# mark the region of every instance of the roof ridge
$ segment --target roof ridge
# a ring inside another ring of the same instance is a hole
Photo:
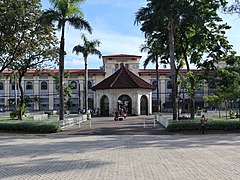
[[[133,83],[134,81],[134,84],[138,86],[138,85],[135,81],[132,76],[136,76],[134,73],[129,70],[125,67],[123,68],[126,68],[125,70],[131,79]]]
[[[122,71],[122,68],[121,68],[117,71],[120,71],[115,79],[110,85],[110,87],[112,87],[118,79]]]

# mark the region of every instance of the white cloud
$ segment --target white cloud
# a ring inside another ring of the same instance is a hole
[[[146,53],[141,53],[140,50],[140,45],[144,42],[144,38],[140,36],[128,35],[122,34],[118,32],[114,32],[110,30],[112,29],[108,29],[101,23],[99,23],[98,26],[100,28],[96,28],[92,36],[87,35],[89,39],[98,39],[101,43],[99,49],[102,53],[103,55],[120,54],[125,54],[138,55],[143,56],[142,60],[146,58]],[[66,58],[65,64],[65,68],[83,68],[82,54],[77,55],[72,53],[72,51],[73,47],[81,43],[81,31],[73,29],[69,27],[66,28],[65,41],[65,49],[67,53]],[[98,68],[103,65],[102,64],[102,60],[97,57],[99,56],[94,55],[90,55],[88,59],[88,67],[91,68]]]

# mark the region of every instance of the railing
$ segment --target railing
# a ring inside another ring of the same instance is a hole
[[[79,125],[79,129],[80,128],[80,124],[85,121],[86,121],[88,117],[86,116],[88,115],[78,115],[80,116],[69,118],[67,118],[63,120],[59,121],[59,124],[62,129],[63,129],[67,127],[69,127],[75,125]]]
[[[48,115],[46,114],[41,114],[37,115],[33,115],[33,119],[36,120],[40,120],[41,121],[47,119],[48,119]]]
[[[156,114],[155,117],[157,122],[159,122],[163,127],[167,128],[168,124],[169,124],[169,120],[166,118],[165,118],[161,115]]]

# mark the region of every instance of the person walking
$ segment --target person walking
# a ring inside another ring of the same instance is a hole
[[[200,129],[199,134],[205,134],[205,132],[207,121],[208,119],[205,118],[205,114],[204,116],[203,114],[200,120]]]

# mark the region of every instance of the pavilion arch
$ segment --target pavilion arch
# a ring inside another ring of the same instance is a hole
[[[109,98],[105,95],[103,95],[100,100],[100,115],[103,116],[109,116]]]
[[[148,115],[148,99],[146,95],[142,95],[140,101],[140,115]]]
[[[127,114],[130,115],[132,114],[132,100],[130,96],[125,94],[124,94],[120,96],[119,97],[117,102],[118,104],[118,110],[120,110],[121,106],[125,106],[127,109]]]

